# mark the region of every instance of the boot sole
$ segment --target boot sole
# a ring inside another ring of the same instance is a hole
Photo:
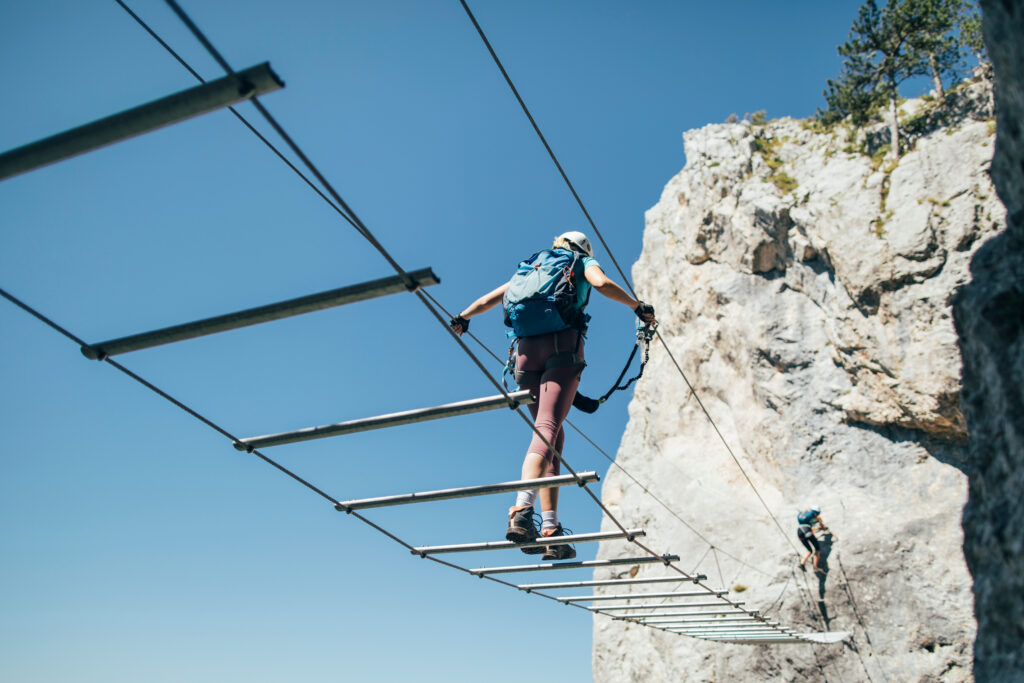
[[[576,558],[576,551],[572,546],[568,546],[566,551],[560,549],[567,546],[566,544],[561,544],[557,546],[548,546],[545,550],[541,560],[566,560]]]
[[[516,543],[523,543],[537,540],[537,537],[534,533],[532,536],[526,528],[510,526],[508,529],[505,536],[506,540]]]

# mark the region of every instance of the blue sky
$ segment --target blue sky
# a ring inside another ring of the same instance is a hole
[[[6,302],[0,302],[0,516],[5,558],[0,571],[0,679],[26,681],[388,679],[513,681],[537,674],[571,682],[590,680],[591,621],[586,615],[419,560],[251,456],[235,452],[224,438],[108,367],[82,358],[75,346]],[[236,69],[268,60],[288,86],[263,100],[405,268],[433,267],[443,281],[430,292],[454,310],[507,279],[516,263],[567,229],[586,229],[583,218],[457,2],[382,1],[371,3],[188,2],[184,6]],[[228,113],[218,112],[0,183],[0,285],[87,340],[96,341],[386,276],[389,266]],[[823,84],[839,70],[834,46],[846,38],[854,3],[523,2],[470,4],[620,262],[628,269],[640,252],[644,212],[684,164],[682,131],[764,108],[770,116],[809,116],[821,103]],[[240,436],[260,434],[493,394],[492,388],[413,296],[403,295],[123,356],[119,361]],[[114,3],[42,0],[8,5],[0,14],[0,66],[6,105],[0,109],[0,149],[8,149],[191,86],[193,79]],[[341,499],[516,479],[529,434],[517,417],[500,412],[272,449],[268,454]],[[429,544],[498,540],[509,496],[383,510],[367,516],[411,542]],[[611,383],[630,349],[632,315],[623,307],[595,296],[584,393],[598,395]],[[161,1],[138,0],[129,4],[208,79],[221,73]],[[596,415],[570,417],[606,451],[616,452],[629,398],[620,394]],[[577,533],[598,529],[600,514],[581,494],[563,495],[562,517]],[[603,457],[571,433],[565,455],[577,470],[608,470]],[[501,354],[505,344],[500,315],[474,320],[473,330]],[[493,553],[455,559],[467,566],[516,562],[521,557]],[[509,652],[531,642],[541,670]]]

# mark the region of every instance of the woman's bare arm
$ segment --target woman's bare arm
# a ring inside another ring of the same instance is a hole
[[[596,265],[592,265],[586,268],[584,275],[593,288],[604,296],[627,306],[635,312],[640,303],[621,287],[606,276],[602,269]],[[643,317],[644,323],[649,324],[656,322],[653,314]]]
[[[487,311],[494,307],[501,301],[503,296],[510,283],[506,283],[479,298],[461,313],[460,316],[467,319],[471,317]]]
[[[482,296],[475,301],[455,318],[453,318],[451,323],[453,331],[461,336],[465,332],[468,327],[468,319],[473,316],[483,313],[498,305],[510,283],[506,283]],[[465,326],[457,320],[460,318],[465,321]]]

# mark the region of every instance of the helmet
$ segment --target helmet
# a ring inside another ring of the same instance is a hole
[[[593,250],[589,240],[582,232],[576,231],[568,231],[558,236],[558,239],[564,239],[572,243],[589,256],[593,258]]]

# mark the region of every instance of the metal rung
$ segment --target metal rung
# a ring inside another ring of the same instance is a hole
[[[759,642],[764,643],[773,642],[801,642],[800,639],[784,634],[756,634],[751,636],[731,635],[702,635],[696,636],[704,639],[715,640],[721,642]]]
[[[624,620],[639,621],[643,623],[653,623],[646,620],[650,617],[693,617],[727,615],[734,615],[742,613],[738,608],[731,610],[718,610],[708,611],[656,613],[645,615],[622,615],[618,616],[608,615],[617,620]]]
[[[689,635],[695,637],[710,639],[728,639],[732,638],[741,639],[772,639],[776,638],[785,639],[794,637],[787,634],[782,634],[775,632],[764,632],[764,633],[738,634],[740,633],[726,634],[712,634],[698,633],[694,634],[686,633],[681,635]]]
[[[341,435],[474,413],[506,407],[510,407],[509,398],[513,403],[513,407],[534,402],[527,389],[510,393],[508,399],[503,395],[499,395],[464,401],[343,422],[335,424],[308,428],[288,432],[244,438],[233,443],[237,450],[249,450]]]
[[[660,557],[625,558],[609,560],[601,560],[574,562],[552,563],[529,565],[518,565],[499,567],[481,568],[469,570],[472,574],[480,576],[492,574],[553,570],[588,568],[594,568],[621,565],[630,565],[656,563],[664,564],[679,561],[679,556],[673,555],[664,555]]]
[[[655,598],[701,597],[719,596],[728,594],[727,590],[717,591],[712,591],[673,592],[624,594],[559,597],[555,599],[562,602],[596,601],[611,600],[621,600]]]
[[[713,640],[737,637],[749,637],[750,639],[765,638],[773,639],[777,637],[782,638],[790,638],[794,637],[785,634],[769,633],[757,633],[746,636],[741,636],[741,634],[724,634],[720,635],[716,634],[694,633],[681,633],[677,632],[677,635],[684,635],[692,637]]]
[[[742,638],[738,639],[730,638],[711,638],[701,637],[704,639],[716,642],[724,643],[745,644],[762,644],[766,645],[771,644],[790,644],[801,643],[806,644],[805,640],[788,637],[773,638],[775,637],[759,638]]]
[[[673,624],[677,625],[710,626],[726,625],[733,626],[742,623],[750,623],[765,624],[767,623],[756,617],[744,617],[740,616],[734,617],[685,618],[679,617],[670,617],[658,615],[659,616],[646,618],[636,618],[635,621],[646,624],[655,625],[655,624],[662,625]]]
[[[401,277],[391,276],[383,278],[236,312],[106,341],[81,347],[82,354],[91,359],[98,360],[106,357],[177,342],[286,318],[401,292],[409,291]],[[429,267],[407,273],[418,287],[438,284],[439,280]]]
[[[793,637],[792,635],[781,632],[775,629],[766,629],[762,631],[747,631],[743,630],[733,631],[685,631],[669,628],[664,630],[671,632],[704,637],[719,637],[742,636],[748,637],[767,636],[774,636]]]
[[[282,88],[284,84],[270,68],[267,62],[239,72],[177,93],[0,154],[0,180],[2,180],[197,116]]]
[[[743,636],[737,635],[707,636],[700,636],[704,638],[722,641],[747,642],[801,642],[801,639],[784,634],[760,634],[758,635]]]
[[[692,581],[685,577],[651,577],[649,578],[640,578],[582,581],[572,582],[550,583],[526,584],[516,586],[522,590],[540,590],[562,588],[572,588],[606,586],[652,583],[664,583],[668,582],[675,583],[687,582]]]
[[[593,611],[607,612],[640,609],[671,609],[689,607],[723,607],[723,601],[716,602],[674,603],[653,603],[633,605],[624,604],[622,605],[600,606],[584,606],[584,608]],[[741,605],[746,603],[742,601],[724,604]]]
[[[682,626],[664,625],[660,626],[666,630],[683,631],[712,632],[720,632],[737,631],[746,633],[750,631],[767,630],[775,632],[780,632],[785,630],[777,626],[768,625],[759,623],[748,623],[744,624],[725,624],[717,626],[707,625],[692,625]]]
[[[349,512],[355,510],[461,498],[542,488],[551,488],[581,483],[589,483],[599,481],[599,477],[596,472],[582,472],[577,475],[578,479],[572,475],[561,475],[552,477],[513,481],[495,484],[450,489],[338,502],[335,507],[338,511]]]
[[[661,628],[688,631],[745,631],[749,629],[769,629],[773,631],[787,631],[777,622],[744,622],[737,624],[684,624],[674,625],[664,624]]]
[[[515,543],[507,541],[501,541],[471,544],[466,544],[439,546],[425,546],[413,548],[411,552],[421,556],[444,553],[513,549],[527,547],[543,547],[554,544],[552,538],[523,543]],[[645,531],[641,529],[632,529],[625,532],[606,532],[560,536],[556,538],[559,545],[588,542],[596,542],[605,540],[624,539],[631,540],[636,537],[645,535]]]

